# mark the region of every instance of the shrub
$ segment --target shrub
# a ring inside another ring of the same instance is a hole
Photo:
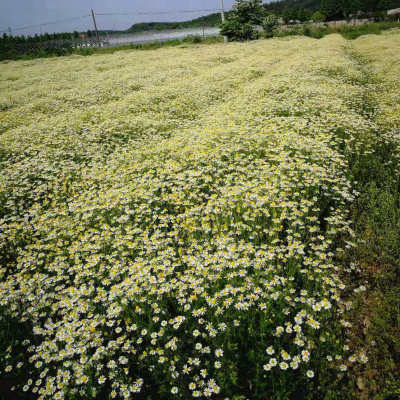
[[[223,24],[221,26],[221,35],[227,36],[230,41],[238,41],[253,40],[258,38],[258,33],[250,23],[246,23],[242,24],[238,20],[228,20]]]
[[[311,17],[314,22],[322,22],[326,21],[326,17],[321,11],[317,11]]]
[[[278,25],[278,21],[277,17],[273,14],[269,15],[263,20],[262,25],[264,30],[267,35],[268,36],[272,36],[273,31],[276,27]]]
[[[183,42],[190,43],[201,43],[203,39],[202,38],[201,36],[197,35],[190,35],[183,39]]]
[[[221,34],[227,37],[231,41],[240,41],[257,39],[259,35],[257,31],[254,27],[254,25],[262,25],[265,11],[260,0],[236,0],[236,1],[230,14],[228,20],[221,25]]]
[[[263,8],[261,0],[237,0],[233,7],[231,15],[231,18],[236,20],[243,24],[249,23],[257,25],[261,25],[265,14],[265,9]]]

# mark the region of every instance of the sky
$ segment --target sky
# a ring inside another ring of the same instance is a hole
[[[220,8],[220,0],[0,0],[0,31],[8,31],[8,27],[12,28],[12,33],[16,35],[50,32],[60,32],[85,31],[93,28],[92,20],[89,16],[92,7],[96,14],[105,13],[124,13],[129,15],[96,16],[98,29],[110,29],[123,30],[128,28],[133,24],[137,22],[164,21],[177,21],[188,20],[212,13],[208,11],[185,12],[195,10],[215,10]],[[230,9],[235,0],[224,0],[224,9]],[[145,15],[145,13],[167,12],[158,14]],[[34,26],[42,24],[52,22],[52,24],[40,26]]]

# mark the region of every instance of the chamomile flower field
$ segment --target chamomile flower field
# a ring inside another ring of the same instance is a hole
[[[339,386],[351,378],[354,370],[368,369],[369,354],[362,342],[356,345],[351,339],[352,296],[368,296],[368,283],[356,277],[361,265],[351,256],[363,238],[356,234],[351,210],[362,189],[357,184],[353,166],[375,153],[378,145],[392,149],[390,165],[397,175],[400,137],[400,31],[390,31],[378,36],[366,36],[350,42],[335,34],[318,40],[302,37],[202,46],[183,46],[144,52],[122,51],[111,55],[77,56],[0,63],[0,313],[0,378],[15,380],[15,390],[36,395],[41,399],[264,399],[325,398],[324,379],[334,379]]]

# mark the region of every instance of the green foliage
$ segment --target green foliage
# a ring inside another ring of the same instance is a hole
[[[305,22],[311,19],[312,15],[312,10],[301,7],[300,8],[296,7],[288,7],[283,10],[282,15],[283,20],[287,23],[291,21],[296,21]]]
[[[352,16],[357,15],[357,13],[364,10],[364,13],[366,10],[363,4],[363,0],[355,0],[351,1],[343,0],[339,0],[338,3],[340,15],[346,18],[350,18]]]
[[[273,30],[277,27],[278,23],[278,19],[274,14],[270,14],[262,21],[262,25],[264,30],[267,35],[267,36],[271,36],[273,34]]]
[[[262,22],[265,15],[265,10],[262,4],[262,0],[236,0],[236,1],[232,9],[231,15],[229,17],[230,19],[235,20],[242,24],[246,24],[247,23],[255,25],[261,25]]]
[[[377,23],[366,24],[354,27],[350,26],[349,27],[345,26],[339,28],[338,32],[345,38],[349,40],[354,40],[361,36],[370,34],[374,34],[379,35],[383,31],[395,28],[399,28],[400,24],[396,22],[381,22]]]
[[[394,0],[380,0],[377,7],[378,9],[379,10],[384,11],[392,9],[397,7],[398,5],[398,3]]]
[[[342,13],[341,6],[340,2],[336,0],[322,0],[321,3],[321,12],[325,15],[326,15],[328,19],[339,19],[342,17]]]
[[[316,11],[312,16],[312,20],[315,22],[322,22],[326,21],[326,15],[324,14],[320,11]]]
[[[227,36],[230,41],[240,41],[253,40],[258,38],[258,33],[255,29],[252,24],[248,23],[241,23],[234,19],[230,19],[225,21],[221,26],[221,30],[220,32],[222,36]]]
[[[198,35],[190,35],[188,36],[182,40],[182,42],[187,43],[197,44],[202,42],[202,37]]]
[[[372,149],[355,157],[348,157],[350,178],[359,195],[351,208],[351,217],[356,235],[359,239],[357,246],[346,254],[343,265],[356,261],[360,267],[358,273],[351,278],[368,284],[368,294],[362,291],[355,302],[352,319],[354,326],[351,340],[353,346],[365,348],[369,358],[368,369],[357,371],[358,377],[341,388],[343,395],[346,391],[353,398],[382,400],[397,399],[400,394],[400,371],[397,367],[400,363],[400,189],[400,177],[398,169],[398,161],[399,141],[384,127],[372,133],[374,139]],[[377,98],[385,95],[385,87],[377,76],[372,75],[368,60],[352,49],[347,55],[358,63],[360,74],[353,82],[364,92],[363,101],[353,110],[374,122],[377,110],[381,110]],[[338,83],[342,81],[346,70],[339,70],[336,74],[330,73],[331,78],[339,77]]]
[[[360,195],[352,210],[352,217],[355,222],[357,236],[363,239],[354,252],[353,257],[360,261],[362,278],[369,282],[371,289],[367,298],[361,296],[355,307],[354,316],[358,329],[362,334],[354,337],[354,342],[361,346],[367,346],[370,360],[370,370],[361,373],[361,380],[370,392],[377,392],[381,388],[385,389],[374,398],[381,400],[386,399],[397,398],[400,393],[400,374],[398,368],[400,361],[400,203],[400,182],[396,167],[398,162],[395,156],[395,145],[390,143],[383,143],[378,145],[373,153],[362,157],[353,165],[352,172],[357,184]],[[367,323],[368,329],[364,327]]]
[[[228,37],[229,41],[241,41],[257,39],[259,35],[254,25],[262,25],[266,14],[265,9],[263,8],[261,0],[236,0],[231,12],[226,21],[221,26],[221,34]]]
[[[307,20],[302,16],[303,10],[305,10],[310,13],[309,16],[313,13],[319,10],[323,12],[329,20],[348,18],[352,15],[358,14],[360,12],[366,16],[380,16],[375,14],[380,11],[385,11],[392,8],[400,7],[400,0],[315,0],[283,0],[265,4],[264,6],[267,11],[273,12],[283,17],[287,20],[298,20],[303,21]]]
[[[21,36],[9,36],[5,34],[0,37],[0,60],[23,58],[32,58],[45,56],[58,56],[72,53],[72,45],[71,41],[74,37],[74,33],[67,33],[49,34],[47,33],[42,35],[36,35],[31,37]]]
[[[293,21],[297,20],[297,9],[293,7],[289,7],[285,9],[282,15],[282,17],[285,23],[290,23],[288,22]]]
[[[299,8],[297,11],[297,19],[301,21],[301,22],[305,22],[311,20],[313,13],[311,10],[303,8]]]

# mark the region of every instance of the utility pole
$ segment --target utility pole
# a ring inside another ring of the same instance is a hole
[[[224,4],[223,0],[220,0],[221,6],[221,18],[223,24],[225,21],[225,19]],[[228,37],[224,36],[224,42],[227,43],[227,38]]]
[[[98,43],[100,43],[99,33],[97,27],[95,16],[93,9],[91,9],[91,12],[92,16],[95,29],[96,33],[96,35]]]

